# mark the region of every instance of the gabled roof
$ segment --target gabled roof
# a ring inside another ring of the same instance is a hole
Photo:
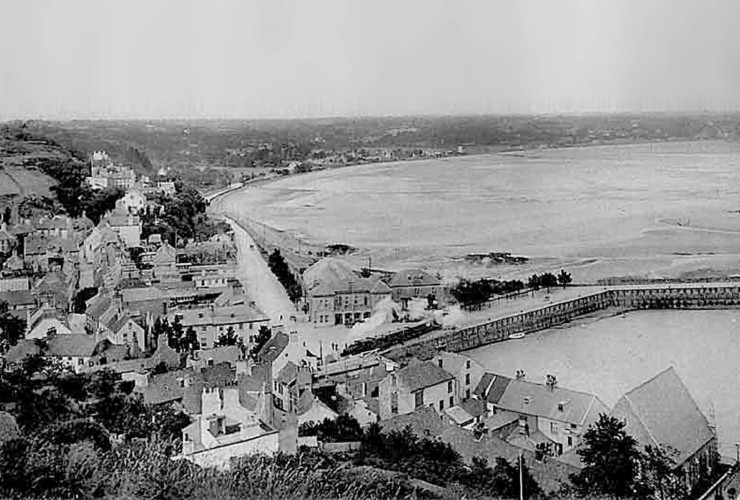
[[[391,288],[409,286],[438,286],[441,284],[440,280],[425,271],[418,269],[401,270],[394,275],[388,283]]]
[[[101,317],[110,307],[112,300],[111,296],[107,293],[103,292],[99,293],[88,301],[88,305],[85,312],[90,317],[97,321],[100,320]]]
[[[261,349],[258,354],[259,359],[264,362],[274,362],[280,355],[289,343],[289,336],[283,332],[279,332],[274,335],[271,338]]]
[[[96,343],[94,337],[86,334],[76,334],[62,334],[52,336],[48,341],[47,353],[52,356],[69,357],[91,357],[95,351]]]
[[[283,367],[280,371],[277,376],[277,381],[282,384],[289,385],[296,380],[298,371],[298,367],[292,361],[288,361]]]
[[[583,425],[590,414],[597,409],[604,413],[608,412],[607,407],[595,396],[591,394],[558,387],[552,387],[523,380],[511,380],[496,405],[500,408],[515,412],[543,417],[562,422]]]
[[[398,371],[397,375],[400,381],[412,392],[439,384],[454,379],[453,375],[441,368],[437,364],[427,361],[416,364],[410,365]]]
[[[715,436],[707,420],[672,367],[661,372],[654,377],[624,395],[615,406],[612,415],[627,422],[626,430],[636,438],[643,446],[647,445],[669,447],[677,453],[673,458],[677,465],[681,465]]]
[[[511,379],[504,376],[486,372],[472,393],[481,399],[493,404],[499,403],[498,402],[511,381]]]

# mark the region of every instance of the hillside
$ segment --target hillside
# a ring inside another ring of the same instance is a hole
[[[5,125],[0,128],[0,210],[4,210],[12,201],[16,201],[33,196],[54,199],[53,187],[58,183],[48,172],[44,166],[59,163],[63,164],[74,161],[73,153],[53,142],[33,136],[22,128]]]

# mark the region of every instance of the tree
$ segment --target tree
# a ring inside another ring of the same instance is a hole
[[[584,464],[584,468],[578,473],[571,476],[571,481],[578,492],[582,494],[599,495],[609,495],[617,497],[626,497],[634,493],[637,468],[641,454],[637,448],[635,439],[626,433],[625,428],[626,423],[605,414],[601,414],[598,421],[587,430],[583,437],[583,445],[577,452]]]
[[[558,283],[564,288],[572,282],[572,279],[571,274],[563,270],[561,270],[557,277]]]
[[[13,315],[11,311],[8,303],[4,301],[0,301],[0,340],[2,344],[6,344],[10,346],[15,345],[18,341],[24,337],[26,326],[26,321]]]
[[[192,352],[200,349],[200,343],[196,332],[193,327],[194,326],[189,326],[184,335],[183,339],[184,347],[187,351]]]
[[[672,457],[677,456],[677,451],[667,447],[656,447],[648,445],[640,457],[640,464],[636,487],[637,494],[641,497],[650,497],[656,500],[683,500],[689,498],[690,492],[680,470],[676,468],[676,462]]]
[[[537,495],[541,491],[539,486],[532,476],[523,458],[520,458],[520,463],[513,467],[504,457],[497,457],[491,480],[493,490],[502,497],[507,498],[519,498],[520,494],[520,477],[519,466],[521,466],[521,472],[524,494],[528,498]]]
[[[266,325],[261,325],[259,329],[257,334],[254,339],[250,351],[250,355],[255,361],[259,352],[262,348],[270,339],[272,335],[270,330]]]
[[[225,346],[232,346],[237,345],[240,339],[236,334],[234,328],[231,326],[229,326],[226,332],[220,334],[214,346],[216,347]]]
[[[549,272],[545,272],[547,273],[542,274],[540,278],[540,285],[548,289],[548,293],[552,287],[554,287],[558,284],[558,280],[556,276]]]
[[[541,283],[541,279],[539,275],[535,274],[534,274],[528,278],[528,287],[533,290],[539,290],[542,284]]]

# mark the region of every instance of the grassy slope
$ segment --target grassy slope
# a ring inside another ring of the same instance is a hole
[[[36,166],[38,162],[47,159],[68,159],[73,155],[70,151],[53,143],[24,137],[21,130],[16,127],[0,127],[0,208],[4,208],[4,204],[8,202],[8,197],[34,195],[52,197],[50,188],[57,183],[54,179],[40,171]]]

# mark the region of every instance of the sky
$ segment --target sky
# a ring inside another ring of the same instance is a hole
[[[740,110],[740,0],[157,0],[0,0],[0,120],[23,118],[281,118],[383,115]]]

